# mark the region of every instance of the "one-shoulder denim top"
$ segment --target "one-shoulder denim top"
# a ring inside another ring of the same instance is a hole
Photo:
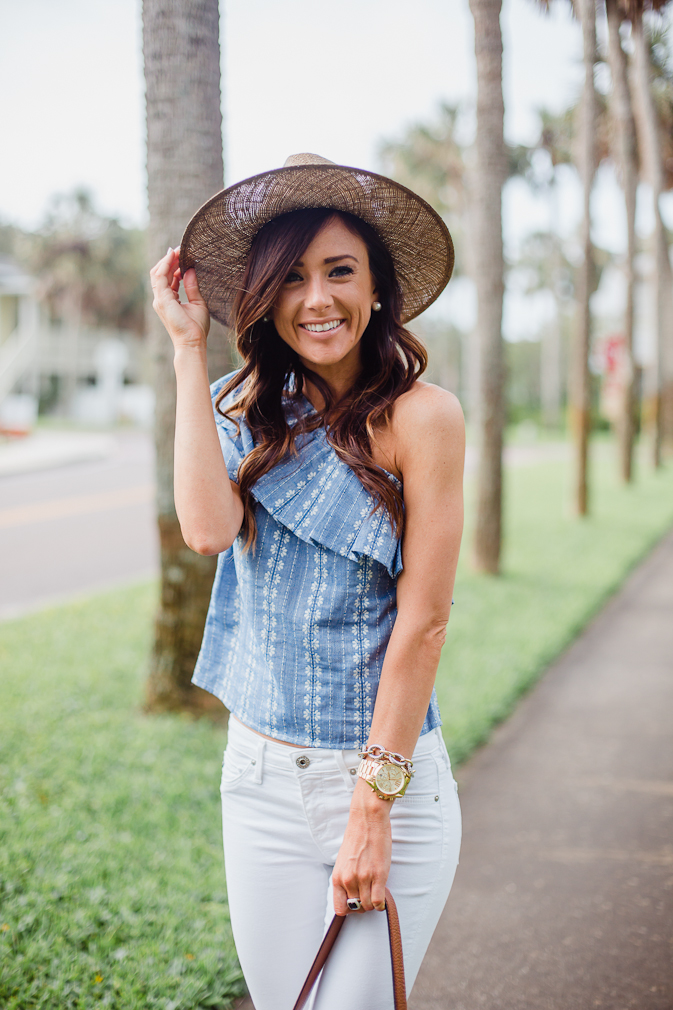
[[[337,456],[321,428],[297,437],[298,454],[286,457],[253,486],[257,537],[255,549],[245,553],[241,536],[219,557],[202,645],[192,681],[218,697],[241,722],[262,733],[300,746],[336,749],[359,748],[367,742],[383,661],[396,616],[396,579],[402,568],[401,546],[383,509],[372,512],[373,501],[351,468]],[[251,433],[243,418],[237,426],[215,410],[216,423],[229,477],[236,481],[239,464],[254,446]],[[421,733],[441,725],[435,691]],[[288,423],[296,422],[298,412],[313,410],[307,399],[303,405],[288,406]],[[233,373],[212,384],[213,400]],[[233,392],[221,405],[223,410],[235,400]]]

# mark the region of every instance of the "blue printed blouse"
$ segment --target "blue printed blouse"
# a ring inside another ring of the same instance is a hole
[[[402,569],[401,545],[381,508],[372,514],[373,501],[351,468],[336,455],[322,428],[297,437],[297,455],[288,457],[268,472],[252,487],[258,535],[254,551],[244,552],[241,536],[219,558],[202,644],[192,681],[217,696],[240,721],[261,733],[302,746],[336,749],[359,748],[367,741],[383,661],[396,616],[396,579]],[[236,481],[239,464],[255,445],[245,419],[239,419],[239,428],[215,410],[216,423],[229,477]],[[442,724],[434,690],[422,734]],[[296,412],[313,410],[306,399],[301,406],[288,406],[288,422],[297,422]],[[212,384],[212,401],[232,374]],[[235,400],[233,393],[222,402],[223,410]]]

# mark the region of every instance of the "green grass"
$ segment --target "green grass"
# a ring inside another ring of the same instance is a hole
[[[0,625],[1,708],[0,713],[0,1007],[5,1010],[111,1007],[120,1010],[225,1008],[244,990],[231,939],[222,866],[218,786],[223,730],[182,717],[147,718],[140,710],[154,599],[154,587],[142,585]],[[462,760],[511,709],[519,695],[572,638],[647,549],[673,524],[673,466],[655,475],[643,469],[632,489],[619,487],[609,458],[595,465],[593,517],[579,522],[568,515],[568,468],[557,463],[517,468],[507,474],[505,574],[497,579],[476,576],[461,562],[449,632],[437,682],[445,733],[454,761]]]
[[[224,731],[180,717],[147,718],[140,713],[144,664],[149,642],[154,589],[146,586],[98,596],[87,602],[28,617],[0,627],[0,667],[3,671],[0,735],[0,1005],[5,1010],[85,1008],[105,1006],[128,1010],[227,1007],[244,989],[231,938],[222,865],[218,774],[224,742]]]
[[[466,561],[471,551],[470,504],[468,495],[466,529],[455,591],[455,600],[437,680],[437,691],[444,722],[444,733],[454,764],[464,760],[474,748],[486,740],[493,726],[510,712],[517,699],[576,635],[642,556],[673,525],[673,465],[654,473],[642,464],[635,484],[626,488],[618,481],[611,446],[601,445],[592,472],[591,516],[579,520],[570,515],[570,466],[556,462],[509,469],[506,475],[505,543],[501,578],[474,575]]]

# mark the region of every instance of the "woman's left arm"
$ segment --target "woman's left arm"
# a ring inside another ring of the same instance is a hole
[[[463,523],[464,422],[460,405],[452,394],[433,386],[422,384],[398,401],[392,423],[396,463],[403,477],[405,524],[403,543],[404,568],[397,582],[397,617],[386,652],[368,741],[411,758],[427,713],[450,612]],[[384,891],[390,867],[390,802],[380,799],[363,780],[358,779],[354,792],[349,821],[333,874],[335,911],[346,915],[346,897],[359,897],[365,910],[384,907]]]

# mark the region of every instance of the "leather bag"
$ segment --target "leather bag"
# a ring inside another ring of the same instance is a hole
[[[407,1010],[407,1005],[401,935],[397,910],[390,891],[386,888],[386,911],[391,955],[394,997],[394,1010]],[[335,915],[326,933],[297,1000],[293,1010],[302,1010],[326,962],[330,952],[347,917]]]

